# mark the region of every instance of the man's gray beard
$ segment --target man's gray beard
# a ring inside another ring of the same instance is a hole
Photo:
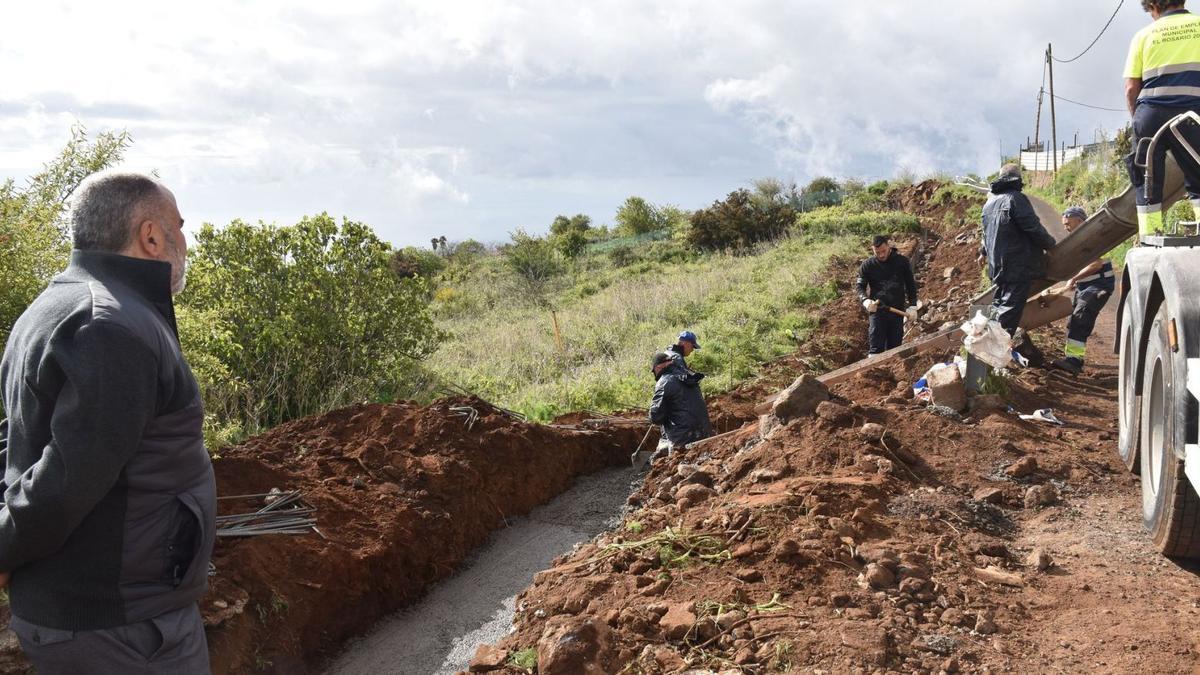
[[[173,296],[182,293],[186,287],[187,277],[187,263],[185,258],[180,265],[181,271],[177,280],[173,278],[171,292]],[[175,267],[173,264],[172,271],[174,276]]]

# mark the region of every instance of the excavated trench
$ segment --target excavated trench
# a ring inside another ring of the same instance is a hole
[[[604,470],[581,478],[565,493],[493,534],[456,575],[436,585],[421,602],[377,624],[365,637],[352,642],[327,670],[334,675],[390,673],[410,674],[452,673],[466,669],[477,646],[498,641],[511,630],[517,594],[529,585],[534,574],[551,566],[551,560],[617,524],[624,504],[641,476],[629,468]]]

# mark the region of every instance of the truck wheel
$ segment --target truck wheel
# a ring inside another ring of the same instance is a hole
[[[1149,330],[1140,425],[1141,429],[1140,458],[1144,525],[1150,530],[1155,548],[1166,556],[1182,558],[1200,558],[1200,498],[1184,474],[1183,462],[1175,450],[1183,451],[1184,432],[1176,420],[1186,419],[1186,391],[1182,389],[1184,371],[1179,357],[1169,346],[1167,325],[1169,320],[1167,305],[1163,301]]]
[[[1136,381],[1138,349],[1136,336],[1133,301],[1132,295],[1127,295],[1123,302],[1120,336],[1119,375],[1119,418],[1118,453],[1127,470],[1140,474],[1139,448],[1140,436],[1139,428],[1141,409],[1141,397],[1137,393]]]

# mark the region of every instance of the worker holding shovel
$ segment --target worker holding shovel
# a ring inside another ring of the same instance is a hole
[[[656,379],[656,386],[649,412],[649,419],[652,424],[661,425],[662,439],[651,461],[662,454],[669,454],[672,449],[713,435],[713,430],[704,398],[699,385],[704,375],[688,370],[680,360],[665,352],[657,352],[652,359],[652,371]]]
[[[1098,259],[1082,269],[1066,282],[1067,289],[1074,289],[1071,315],[1068,321],[1064,358],[1054,361],[1053,366],[1077,375],[1082,371],[1087,341],[1093,331],[1097,317],[1115,290],[1115,275],[1111,261]],[[1069,234],[1086,220],[1086,213],[1081,207],[1071,207],[1063,213],[1062,222]]]
[[[873,255],[861,264],[856,282],[858,297],[864,308],[869,314],[869,354],[878,354],[899,346],[903,339],[904,319],[917,320],[917,287],[909,260],[892,247],[887,236],[882,234],[873,237],[871,245]]]

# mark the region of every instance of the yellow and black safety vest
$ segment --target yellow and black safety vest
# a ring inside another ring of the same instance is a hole
[[[1125,78],[1142,79],[1142,88],[1138,102],[1170,107],[1193,108],[1200,106],[1200,16],[1181,9],[1165,14],[1148,26],[1138,32],[1132,40],[1125,70]]]

